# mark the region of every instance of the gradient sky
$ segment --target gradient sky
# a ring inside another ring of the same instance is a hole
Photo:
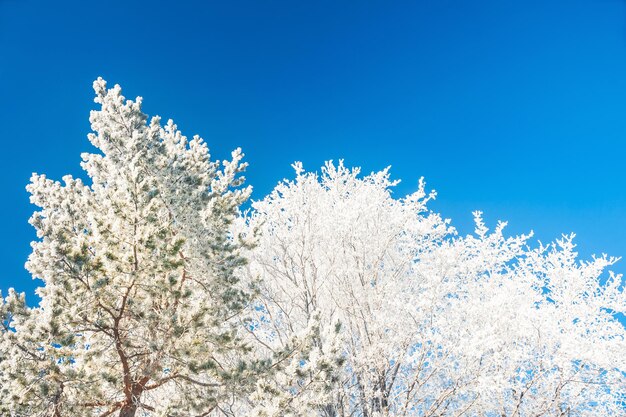
[[[365,173],[391,165],[393,177],[402,179],[397,196],[414,190],[421,175],[440,195],[431,207],[452,220],[462,234],[471,231],[471,211],[481,209],[492,226],[497,219],[509,220],[509,234],[534,230],[536,238],[547,243],[563,233],[575,232],[582,257],[597,253],[626,256],[626,14],[623,0],[558,0],[284,1],[86,1],[0,0],[0,184],[2,188],[0,256],[0,290],[13,286],[31,295],[35,284],[23,267],[35,235],[27,221],[33,210],[24,188],[33,171],[59,180],[66,173],[80,175],[80,153],[91,149],[87,139],[89,109],[94,109],[92,81],[100,75],[112,84],[121,84],[127,97],[143,96],[146,113],[174,119],[185,135],[203,135],[217,158],[226,157],[233,148],[241,145],[249,161],[248,182],[255,187],[254,198],[263,197],[279,180],[292,175],[291,162],[300,159],[309,170],[318,169],[325,160],[344,158],[347,165],[362,166]],[[626,260],[613,268],[624,273]]]

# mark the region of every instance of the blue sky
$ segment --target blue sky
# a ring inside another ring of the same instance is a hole
[[[254,198],[261,198],[277,181],[292,174],[290,163],[300,159],[308,169],[317,169],[325,160],[342,158],[367,172],[391,165],[394,177],[403,179],[397,195],[413,191],[421,175],[440,195],[431,207],[449,217],[463,234],[471,230],[471,210],[481,209],[492,226],[497,219],[509,220],[509,233],[534,232],[544,242],[575,231],[582,256],[603,252],[626,256],[626,12],[623,0],[499,0],[343,1],[181,1],[173,2],[0,0],[0,185],[3,189],[0,289],[13,287],[31,294],[35,284],[23,268],[34,233],[27,220],[33,210],[24,188],[33,171],[59,179],[66,173],[81,175],[79,153],[91,150],[87,140],[89,110],[95,108],[91,83],[98,76],[123,86],[126,97],[144,96],[146,113],[174,119],[185,134],[203,136],[218,159],[240,145],[247,154],[249,183],[255,187]],[[613,269],[626,272],[623,261]]]

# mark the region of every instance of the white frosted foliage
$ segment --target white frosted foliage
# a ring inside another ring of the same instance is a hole
[[[551,245],[534,249],[528,247],[529,236],[505,237],[503,222],[490,233],[479,212],[475,212],[476,234],[459,237],[444,219],[426,208],[434,194],[427,194],[422,181],[416,193],[397,199],[392,194],[394,184],[386,170],[365,176],[340,164],[327,163],[319,174],[305,172],[301,163],[294,164],[296,179],[280,183],[268,197],[256,203],[243,228],[259,231],[258,245],[248,256],[247,277],[260,280],[260,296],[254,314],[253,334],[260,352],[282,350],[313,325],[318,327],[315,334],[317,353],[333,366],[332,378],[320,383],[312,372],[302,372],[307,360],[298,362],[299,367],[286,369],[275,396],[267,396],[257,415],[288,416],[622,416],[625,412],[626,331],[614,314],[626,311],[626,299],[622,277],[604,271],[617,260],[601,256],[589,262],[577,261],[571,235]]]
[[[623,321],[626,303],[623,277],[608,270],[618,259],[603,256],[579,261],[571,234],[547,245],[532,243],[532,235],[506,236],[504,221],[491,229],[475,211],[475,232],[464,237],[428,205],[435,196],[421,180],[412,194],[398,198],[388,169],[362,176],[359,169],[327,161],[319,173],[306,171],[302,163],[294,162],[295,178],[283,181],[244,213],[239,210],[252,191],[243,185],[243,153],[237,148],[227,161],[212,161],[206,143],[199,137],[185,138],[171,120],[163,125],[159,117],[148,118],[141,110],[141,99],[125,100],[118,85],[109,90],[102,78],[93,83],[99,109],[92,112],[90,141],[99,151],[81,155],[88,181],[65,176],[60,183],[34,173],[28,190],[38,210],[30,219],[38,234],[26,266],[33,276],[43,280],[38,307],[27,306],[24,295],[11,290],[0,301],[0,417],[216,417],[462,417],[614,417],[626,415],[626,331]]]
[[[37,292],[42,300],[38,308],[26,308],[23,298],[11,293],[2,306],[6,328],[2,331],[0,373],[2,415],[27,416],[127,416],[140,415],[176,416],[199,415],[228,403],[246,376],[239,362],[246,349],[236,335],[236,318],[247,303],[248,295],[233,273],[243,262],[240,243],[231,238],[230,225],[237,215],[239,205],[248,198],[250,189],[239,187],[244,179],[239,175],[245,168],[240,149],[233,152],[231,161],[211,161],[206,143],[200,138],[187,139],[170,120],[164,127],[157,116],[149,120],[141,110],[141,99],[125,100],[118,85],[109,90],[100,78],[93,83],[99,108],[89,116],[93,132],[88,138],[100,152],[82,154],[82,165],[91,181],[90,186],[67,175],[60,184],[35,173],[28,188],[32,203],[42,208],[30,218],[39,239],[32,244],[33,251],[26,264],[29,271],[45,283]]]

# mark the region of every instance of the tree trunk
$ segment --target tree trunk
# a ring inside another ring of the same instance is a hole
[[[120,410],[119,417],[134,417],[136,413],[138,407],[134,404],[125,404]]]

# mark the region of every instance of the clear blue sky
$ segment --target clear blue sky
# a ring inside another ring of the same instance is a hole
[[[203,135],[219,159],[241,145],[251,165],[247,175],[258,199],[291,172],[290,163],[301,159],[309,170],[318,168],[324,160],[345,158],[347,165],[361,165],[367,172],[391,165],[394,177],[403,179],[398,195],[414,190],[420,175],[440,194],[432,208],[445,214],[464,233],[470,231],[472,210],[482,209],[491,225],[498,219],[508,220],[511,234],[533,230],[544,243],[569,232],[577,232],[580,254],[603,253],[626,256],[626,14],[623,0],[501,0],[343,1],[84,1],[0,0],[0,112],[2,215],[0,290],[12,286],[31,294],[34,284],[23,268],[34,233],[26,222],[33,210],[24,188],[34,170],[57,179],[67,173],[81,175],[79,153],[90,150],[87,139],[89,110],[95,107],[91,83],[98,76],[122,85],[127,97],[144,96],[146,113],[174,119],[186,135]],[[614,270],[625,271],[624,260]]]

